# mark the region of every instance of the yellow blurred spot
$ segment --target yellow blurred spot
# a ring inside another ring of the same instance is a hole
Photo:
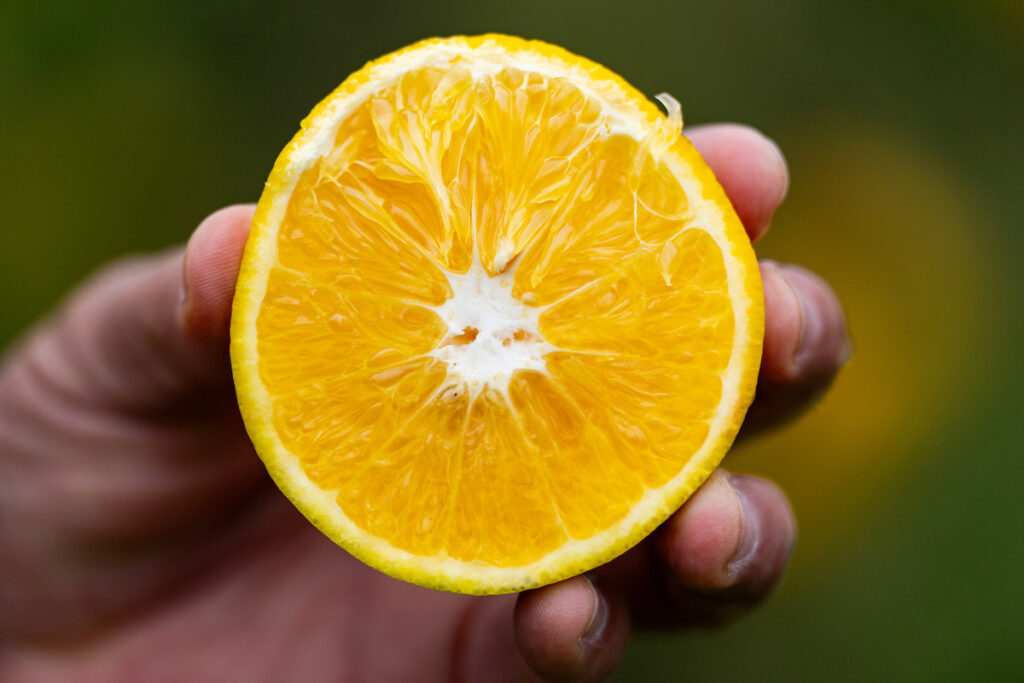
[[[927,465],[913,456],[926,450],[922,445],[940,438],[951,417],[971,400],[987,363],[977,355],[978,341],[993,320],[992,291],[984,286],[987,247],[983,213],[972,200],[969,184],[949,164],[894,132],[847,120],[830,123],[800,134],[801,145],[787,150],[793,177],[792,191],[770,234],[759,247],[760,255],[810,266],[830,281],[845,304],[854,343],[854,355],[825,399],[795,425],[739,446],[730,467],[766,474],[782,484],[792,499],[801,529],[801,549],[794,562],[808,566],[839,550],[846,534],[872,519],[872,506],[882,495],[896,495],[917,468]]]

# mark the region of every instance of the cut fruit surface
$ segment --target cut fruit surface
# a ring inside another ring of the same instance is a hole
[[[370,63],[315,108],[277,162],[258,205],[236,290],[231,332],[232,362],[240,408],[253,443],[279,487],[326,535],[372,566],[401,579],[444,590],[482,594],[534,588],[593,568],[628,549],[672,513],[713,471],[731,444],[754,393],[763,329],[763,303],[756,261],[744,230],[710,171],[680,132],[679,106],[667,97],[668,117],[612,72],[551,45],[498,35],[425,41]]]

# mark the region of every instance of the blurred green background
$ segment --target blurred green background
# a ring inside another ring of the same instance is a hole
[[[0,3],[0,311],[0,341],[5,346],[95,266],[121,254],[182,242],[202,217],[223,204],[255,200],[276,155],[314,104],[363,62],[424,36],[501,31],[555,42],[613,68],[649,95],[668,90],[682,102],[687,124],[733,119],[759,127],[779,142],[792,165],[791,195],[759,249],[764,256],[803,263],[828,276],[846,303],[857,352],[828,397],[796,426],[739,446],[730,467],[774,476],[791,492],[802,535],[785,583],[764,608],[726,630],[693,634],[648,634],[635,639],[616,681],[732,680],[1024,680],[1024,450],[1023,403],[1024,269],[1015,262],[1024,250],[1024,2],[742,2],[678,2],[359,3],[203,2],[129,3],[97,2]]]

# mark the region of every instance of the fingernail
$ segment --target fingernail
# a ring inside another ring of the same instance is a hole
[[[181,281],[179,287],[179,292],[178,307],[180,312],[184,312],[187,308],[190,295],[190,291],[188,283],[188,268],[189,252],[187,246],[183,255],[181,273]]]
[[[177,312],[177,322],[181,330],[186,331],[190,330],[190,306],[191,302],[188,289],[183,280],[179,288]]]
[[[774,157],[769,163],[770,165],[762,171],[768,176],[778,176],[782,180],[778,184],[779,192],[777,197],[772,203],[773,207],[770,214],[765,217],[762,224],[755,234],[759,237],[769,230],[775,214],[787,196],[790,183],[788,168],[783,152],[775,140],[759,132],[760,136],[766,141],[775,152]]]
[[[601,639],[606,629],[608,621],[609,613],[607,602],[589,579],[586,580],[593,594],[593,610],[587,626],[579,640],[584,650],[588,650],[595,646]]]
[[[729,483],[738,499],[740,504],[741,516],[741,529],[736,548],[726,567],[727,575],[731,578],[736,576],[742,572],[756,551],[759,541],[759,520],[753,509],[748,497],[743,490],[742,477],[731,473],[727,475]]]
[[[779,265],[779,272],[792,291],[799,305],[801,318],[799,339],[792,357],[793,366],[799,374],[820,370],[833,371],[844,364],[849,359],[852,349],[843,320],[833,320],[839,307],[832,292],[814,276],[798,267],[790,265]],[[835,350],[829,354],[829,345]]]
[[[181,329],[188,335],[193,334],[196,328],[194,292],[190,286],[189,267],[190,249],[186,246],[183,256],[181,271],[181,279],[179,287],[178,316]]]
[[[788,194],[790,183],[790,178],[787,163],[782,149],[774,139],[766,135],[762,134],[765,139],[771,146],[774,150],[776,154],[776,173],[781,176],[783,181],[780,185],[780,193],[776,203],[779,205],[783,202]]]

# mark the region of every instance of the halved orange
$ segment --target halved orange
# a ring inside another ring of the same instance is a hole
[[[763,329],[763,304],[758,270],[747,236],[713,175],[681,133],[678,105],[666,96],[667,117],[616,74],[554,46],[498,35],[424,41],[368,64],[316,107],[274,165],[254,218],[234,301],[231,349],[239,405],[252,441],[278,486],[317,527],[359,559],[397,578],[449,591],[485,594],[534,588],[590,569],[631,547],[671,514],[711,473],[731,444],[754,393]]]

